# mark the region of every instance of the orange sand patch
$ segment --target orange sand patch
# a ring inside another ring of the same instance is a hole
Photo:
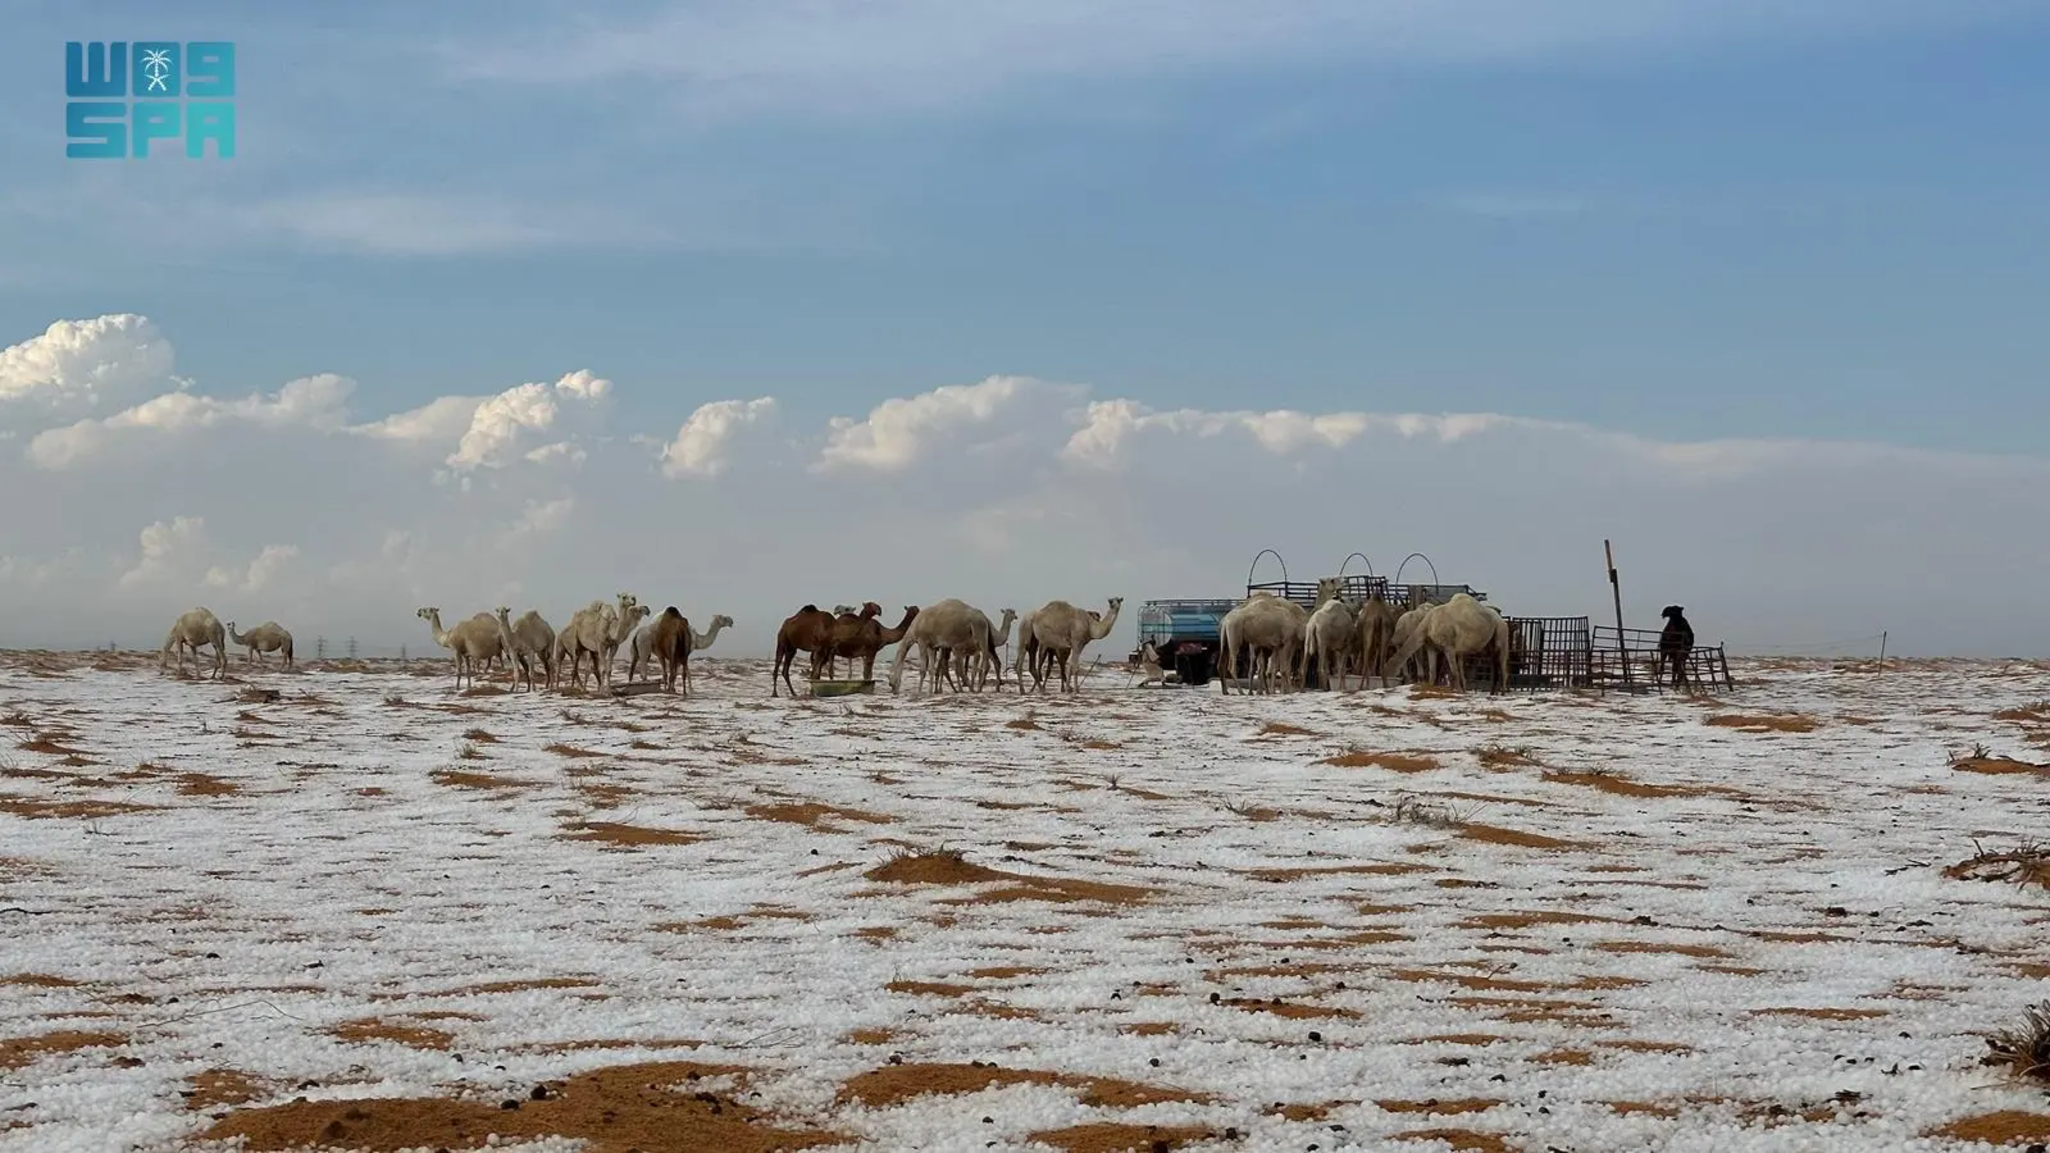
[[[1589,787],[1615,795],[1643,798],[1658,797],[1701,797],[1728,793],[1732,790],[1671,785],[1648,784],[1605,772],[1545,771],[1541,778],[1548,783],[1567,784]]]
[[[1558,1049],[1545,1052],[1530,1058],[1534,1063],[1552,1065],[1585,1066],[1592,1065],[1593,1056],[1585,1050],[1567,1049]]]
[[[1462,1129],[1439,1128],[1435,1129],[1407,1131],[1395,1134],[1393,1138],[1420,1141],[1444,1141],[1460,1153],[1514,1153],[1513,1149],[1498,1135]]]
[[[968,1064],[905,1064],[884,1066],[856,1076],[843,1083],[837,1095],[838,1101],[857,1102],[872,1108],[884,1108],[927,1095],[951,1095],[976,1092],[994,1086],[1033,1084],[1080,1089],[1082,1105],[1124,1108],[1163,1102],[1209,1102],[1208,1095],[1108,1078],[1100,1078],[1038,1070],[1015,1070],[988,1063],[972,1062]]]
[[[885,984],[884,988],[889,991],[908,994],[943,996],[960,996],[973,990],[968,986],[938,982],[910,980],[894,980]]]
[[[231,795],[239,792],[238,786],[232,782],[200,772],[190,772],[180,776],[176,790],[182,795],[193,796],[214,796]]]
[[[1004,722],[1004,727],[1021,731],[1039,731],[1044,728],[1032,717],[1015,718]]]
[[[263,1095],[268,1091],[268,1086],[263,1080],[237,1070],[216,1068],[204,1071],[193,1078],[191,1088],[180,1091],[187,1107],[194,1110],[208,1110],[223,1106],[238,1106]]]
[[[341,1146],[368,1153],[390,1153],[423,1145],[446,1149],[479,1149],[495,1133],[501,1142],[556,1137],[583,1139],[590,1153],[703,1149],[734,1153],[763,1153],[845,1142],[846,1137],[832,1132],[776,1128],[766,1115],[743,1103],[739,1094],[694,1091],[691,1084],[702,1077],[745,1072],[734,1067],[662,1062],[600,1069],[539,1086],[502,1106],[499,1102],[437,1098],[401,1098],[306,1101],[233,1112],[197,1137],[211,1142],[244,1138],[251,1153],[269,1153],[312,1146]]]
[[[604,753],[558,742],[543,746],[543,750],[566,758],[577,759],[584,759],[602,757]]]
[[[1731,728],[1749,732],[1804,733],[1814,731],[1821,723],[1814,718],[1800,713],[1778,714],[1714,714],[1704,718],[1704,723],[1711,726]]]
[[[452,990],[444,995],[490,994],[520,992],[547,989],[593,988],[599,983],[588,978],[554,977],[490,982]]]
[[[1644,941],[1605,941],[1595,943],[1593,947],[1606,952],[1636,954],[1673,954],[1701,958],[1726,958],[1730,955],[1725,951],[1714,946]]]
[[[1473,840],[1492,844],[1544,850],[1569,850],[1592,849],[1598,847],[1587,842],[1575,841],[1477,823],[1465,822],[1457,826],[1458,835]]]
[[[0,1039],[0,1071],[9,1071],[27,1066],[42,1057],[101,1047],[117,1047],[127,1043],[127,1037],[116,1033],[63,1030],[35,1036]]]
[[[832,823],[832,818],[876,824],[894,823],[892,818],[854,809],[812,802],[748,806],[745,811],[751,816],[761,819],[799,825],[819,831],[834,832],[846,831],[843,827]]]
[[[1881,1010],[1823,1007],[1775,1007],[1752,1010],[1751,1016],[1793,1016],[1824,1020],[1849,1020],[1875,1018],[1885,1016],[1886,1012]]]
[[[1432,1098],[1423,1101],[1400,1100],[1378,1100],[1374,1103],[1382,1110],[1393,1113],[1422,1113],[1436,1115],[1454,1115],[1484,1111],[1504,1103],[1499,1099],[1477,1098],[1465,1098],[1445,1100]]]
[[[1459,927],[1469,929],[1521,929],[1541,924],[1562,925],[1604,923],[1620,923],[1614,918],[1551,910],[1535,910],[1533,911],[1496,913],[1471,916],[1459,922]]]
[[[1543,982],[1477,976],[1440,970],[1403,968],[1388,971],[1387,976],[1395,980],[1418,983],[1443,982],[1479,991],[1527,992],[1532,993],[1549,991],[1554,987]]]
[[[446,1050],[453,1041],[453,1034],[444,1030],[378,1018],[363,1018],[340,1023],[329,1030],[336,1036],[345,1041],[356,1043],[387,1041],[417,1049]]]
[[[862,874],[869,880],[888,883],[938,885],[1001,884],[1006,887],[948,903],[980,903],[1019,900],[1036,900],[1057,902],[1092,901],[1123,905],[1137,904],[1149,898],[1153,891],[1140,887],[1070,879],[1034,876],[993,869],[966,861],[960,853],[940,851],[898,857]]]
[[[650,846],[694,844],[705,839],[702,835],[681,830],[651,828],[608,822],[586,822],[574,827],[574,832],[566,834],[566,839],[597,842],[618,848],[633,849]]]
[[[64,819],[97,820],[130,813],[149,811],[152,806],[105,800],[47,801],[16,795],[0,795],[0,812],[5,812],[28,819]]]
[[[2004,1145],[2043,1142],[2050,1142],[2050,1115],[2011,1110],[2006,1110],[1961,1119],[1929,1132],[1926,1136],[1947,1137],[1962,1141]]]
[[[1162,1126],[1110,1123],[1105,1122],[1080,1125],[1061,1129],[1036,1131],[1029,1135],[1030,1140],[1050,1145],[1067,1153],[1166,1153],[1179,1147],[1186,1142],[1203,1140],[1216,1136],[1216,1131],[1198,1126]]]
[[[491,790],[506,790],[532,787],[532,782],[502,776],[449,769],[435,770],[430,777],[434,782],[445,786]]]
[[[1952,769],[1959,771],[1990,775],[2031,775],[2050,778],[2050,765],[2033,763],[2006,757],[1970,757],[1953,762]]]
[[[1320,735],[1311,730],[1290,724],[1279,722],[1266,722],[1255,736],[1260,737],[1303,737]]]
[[[71,979],[59,976],[33,973],[23,973],[0,977],[0,985],[7,985],[46,988],[65,988],[78,987],[81,983]]]
[[[1395,772],[1408,774],[1424,772],[1441,767],[1440,762],[1429,756],[1387,752],[1374,752],[1354,750],[1321,759],[1315,763],[1351,768],[1376,767]]]
[[[1358,1012],[1345,1008],[1312,1005],[1286,1001],[1279,998],[1224,998],[1219,1004],[1251,1012],[1260,1012],[1288,1019],[1354,1019],[1360,1016]]]
[[[1432,866],[1395,862],[1374,863],[1334,866],[1290,868],[1268,868],[1252,870],[1243,874],[1259,881],[1277,883],[1305,879],[1311,877],[1346,874],[1394,876],[1433,871]]]

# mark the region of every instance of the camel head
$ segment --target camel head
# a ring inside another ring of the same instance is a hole
[[[437,617],[439,613],[438,607],[422,607],[417,610],[416,615],[421,619],[431,621]]]
[[[834,607],[833,612],[836,615],[854,614],[858,611],[855,606],[840,604]],[[813,611],[817,611],[815,606],[806,606]]]
[[[710,627],[715,628],[733,628],[735,623],[732,617],[722,614],[718,614],[712,619]]]
[[[865,619],[879,617],[883,610],[880,605],[872,601],[868,601],[863,603],[858,615]]]
[[[501,605],[496,607],[493,611],[498,620],[505,621],[509,620],[511,610],[509,606],[505,606]]]

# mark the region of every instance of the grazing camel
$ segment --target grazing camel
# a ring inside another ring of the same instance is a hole
[[[813,669],[817,667],[815,654],[825,645],[835,619],[834,615],[821,610],[814,604],[806,604],[779,625],[772,666],[772,697],[777,696],[776,683],[779,675],[785,687],[790,687],[793,698],[797,695],[789,677],[790,668],[798,651],[814,655]],[[869,604],[879,614],[880,606]]]
[[[1459,692],[1466,692],[1465,662],[1469,656],[1490,651],[1499,666],[1490,692],[1507,691],[1511,645],[1508,622],[1491,607],[1482,604],[1466,593],[1458,593],[1427,613],[1420,629],[1413,633],[1397,656],[1399,665],[1427,645],[1445,657],[1452,686]]]
[[[513,689],[517,693],[523,675],[529,692],[535,691],[534,669],[538,666],[543,672],[543,686],[552,691],[555,687],[556,667],[555,663],[556,637],[553,628],[534,610],[529,610],[517,623],[511,620],[509,606],[499,606],[495,611],[495,621],[499,632],[502,651],[511,656]]]
[[[231,621],[224,626],[230,642],[245,647],[245,663],[265,664],[260,654],[274,652],[281,653],[283,668],[294,668],[293,636],[275,621],[267,621],[245,634],[238,632],[235,622]]]
[[[478,668],[486,658],[503,650],[496,619],[482,613],[459,623],[454,630],[446,631],[442,627],[438,606],[418,608],[416,615],[429,623],[435,643],[451,650],[456,672],[456,689],[461,690],[464,676],[468,675],[474,688]]]
[[[1435,683],[1436,676],[1435,656],[1430,652],[1409,646],[1411,639],[1419,635],[1431,612],[1439,606],[1434,602],[1426,601],[1398,615],[1391,629],[1389,645],[1381,672],[1383,679],[1404,679]],[[1400,661],[1395,659],[1395,654],[1407,650],[1412,654]]]
[[[1666,621],[1660,636],[1653,680],[1655,685],[1663,684],[1663,665],[1671,664],[1673,672],[1673,688],[1678,689],[1689,682],[1687,667],[1692,657],[1695,635],[1690,623],[1685,619],[1683,606],[1667,605],[1660,614]]]
[[[1109,597],[1107,614],[1098,614],[1060,600],[1050,601],[1031,613],[1031,632],[1039,652],[1033,664],[1035,691],[1044,691],[1043,667],[1050,669],[1054,661],[1059,661],[1061,687],[1063,691],[1076,691],[1080,685],[1081,655],[1089,642],[1107,637],[1114,627],[1122,604],[1122,596]]]
[[[1222,645],[1219,681],[1222,693],[1229,695],[1231,681],[1237,674],[1239,654],[1244,651],[1249,657],[1248,679],[1254,692],[1272,693],[1275,672],[1280,668],[1286,684],[1286,668],[1291,665],[1308,623],[1309,613],[1297,604],[1283,598],[1262,592],[1246,599],[1223,617],[1220,630]]]
[[[1329,691],[1340,688],[1352,656],[1357,650],[1357,623],[1353,609],[1342,598],[1335,596],[1323,601],[1306,621],[1303,657],[1305,665],[1314,658],[1321,684]],[[1334,663],[1339,681],[1333,680]]]
[[[1359,606],[1357,617],[1357,654],[1361,671],[1360,687],[1365,688],[1367,677],[1379,674],[1391,649],[1391,637],[1397,614],[1385,598],[1377,591]]]
[[[630,642],[629,683],[638,681],[642,667],[649,668],[651,675],[658,675],[659,669],[650,650],[654,627],[652,623],[641,626],[634,634]],[[712,646],[721,630],[734,626],[734,619],[724,614],[713,616],[707,632],[692,632],[690,650],[693,654]],[[689,672],[686,668],[684,679],[687,686]]]
[[[165,638],[160,655],[160,670],[171,656],[174,645],[177,650],[177,668],[183,672],[187,648],[191,651],[195,669],[198,664],[199,648],[210,645],[214,648],[209,679],[222,679],[227,672],[226,630],[217,617],[206,607],[196,607],[178,616]]]
[[[957,598],[946,598],[922,609],[899,644],[889,679],[892,693],[900,691],[904,664],[914,647],[918,650],[920,666],[919,684],[922,692],[929,680],[935,693],[948,679],[948,667],[952,653],[973,654],[978,663],[985,659],[990,646],[990,623],[986,615]]]
[[[862,604],[858,610],[850,606],[843,605],[835,607],[832,627],[839,635],[852,636],[861,628],[861,621],[878,618],[882,610],[878,603],[870,601]],[[837,657],[832,647],[828,645],[824,650],[813,650],[810,677],[815,680],[822,678],[830,679],[837,676]]]

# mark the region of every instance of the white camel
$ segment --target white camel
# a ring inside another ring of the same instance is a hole
[[[177,668],[183,672],[186,652],[190,648],[196,670],[200,647],[211,645],[214,649],[210,679],[222,679],[227,671],[226,630],[215,614],[205,607],[196,607],[178,616],[165,638],[160,655],[160,670],[171,656],[175,645],[177,652]]]
[[[1361,672],[1359,688],[1365,688],[1368,678],[1380,675],[1392,649],[1391,638],[1397,615],[1394,609],[1377,589],[1360,607],[1357,614],[1356,654]]]
[[[456,689],[461,690],[463,679],[467,674],[474,688],[478,670],[487,658],[501,652],[503,648],[496,619],[487,614],[482,613],[460,622],[454,630],[443,630],[438,607],[429,606],[418,609],[415,615],[428,622],[435,644],[450,649],[456,672]]]
[[[629,593],[618,593],[617,608],[598,599],[576,612],[557,638],[558,660],[567,660],[572,683],[582,687],[581,666],[585,655],[590,657],[597,686],[602,690],[610,688],[613,658],[639,620],[648,615],[650,610]]]
[[[238,632],[235,622],[231,621],[224,626],[230,643],[245,647],[245,663],[265,664],[260,654],[274,652],[281,653],[283,668],[294,668],[293,635],[274,621],[267,621],[245,634]]]
[[[997,691],[1001,692],[1001,662],[998,651],[1010,644],[1010,633],[1018,614],[1011,608],[1004,608],[1001,623],[993,627],[986,650],[981,656],[974,671],[974,691],[979,693],[986,688],[990,675],[995,674]],[[956,675],[965,678],[968,674],[969,653],[956,653],[959,664]]]
[[[1511,648],[1508,623],[1498,612],[1465,593],[1458,593],[1427,614],[1419,633],[1411,636],[1398,658],[1427,645],[1445,657],[1452,686],[1459,692],[1466,692],[1465,662],[1468,657],[1488,650],[1494,653],[1499,666],[1491,691],[1504,691],[1508,685]]]
[[[1353,654],[1357,650],[1356,636],[1357,624],[1354,610],[1341,598],[1335,596],[1325,601],[1309,616],[1305,626],[1304,663],[1315,660],[1320,683],[1328,690],[1340,688]],[[1334,663],[1338,680],[1334,680]]]
[[[552,691],[555,686],[555,632],[535,610],[529,610],[517,623],[511,620],[509,606],[499,606],[495,611],[495,621],[503,652],[509,654],[512,667],[513,690],[517,693],[523,676],[529,692],[536,691],[535,670],[538,666],[543,675],[542,686]]]
[[[1101,615],[1060,600],[1050,601],[1031,613],[1031,633],[1039,652],[1033,663],[1035,691],[1044,691],[1044,669],[1049,668],[1055,660],[1059,661],[1061,686],[1064,691],[1075,691],[1080,687],[1081,657],[1088,643],[1105,638],[1113,629],[1122,604],[1123,597],[1109,597],[1107,613]]]
[[[629,644],[629,684],[640,680],[640,673],[643,668],[648,669],[651,675],[659,675],[659,670],[651,652],[655,621],[643,625],[634,632]],[[694,654],[711,646],[721,631],[734,625],[734,619],[724,614],[714,615],[706,632],[692,632],[690,653]]]
[[[1279,671],[1285,686],[1289,678],[1286,670],[1292,666],[1309,620],[1309,612],[1293,602],[1269,593],[1256,593],[1226,614],[1221,623],[1221,691],[1228,696],[1232,679],[1236,676],[1241,651],[1248,655],[1248,682],[1253,692],[1273,693],[1275,676]]]
[[[991,645],[991,627],[987,615],[957,598],[949,598],[922,607],[899,643],[889,679],[892,693],[900,692],[903,669],[913,647],[917,649],[920,668],[919,685],[923,692],[929,680],[934,693],[947,680],[950,653],[973,654],[978,665],[987,658]]]
[[[1427,600],[1401,613],[1393,624],[1382,674],[1384,680],[1419,680],[1425,683],[1436,683],[1435,652],[1411,641],[1423,635],[1423,628],[1431,614],[1439,605]],[[1398,654],[1409,654],[1398,659]]]

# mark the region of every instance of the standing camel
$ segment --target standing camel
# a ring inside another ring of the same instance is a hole
[[[456,672],[456,689],[461,690],[464,676],[468,676],[474,688],[478,669],[487,658],[503,651],[496,619],[481,613],[458,624],[454,630],[443,630],[438,607],[419,608],[415,615],[428,622],[435,644],[450,649]]]
[[[554,631],[536,610],[530,610],[517,622],[511,621],[509,606],[498,606],[495,617],[503,651],[509,655],[513,668],[513,688],[517,693],[523,675],[529,692],[535,690],[534,670],[537,666],[543,671],[543,686],[552,691],[555,686],[556,672],[555,661],[556,639]]]
[[[1221,693],[1229,695],[1231,681],[1237,676],[1238,660],[1242,651],[1248,655],[1248,691],[1273,693],[1275,673],[1291,665],[1309,620],[1308,612],[1285,598],[1263,593],[1247,598],[1227,614],[1221,622]],[[1282,671],[1284,686],[1289,676]]]
[[[1042,663],[1049,667],[1057,659],[1059,663],[1062,691],[1074,691],[1080,687],[1081,655],[1089,642],[1107,637],[1114,627],[1122,604],[1122,597],[1108,597],[1108,613],[1100,615],[1060,600],[1051,601],[1031,613],[1031,631],[1040,653],[1033,666],[1035,691],[1044,691],[1044,677],[1041,671]]]
[[[913,626],[921,611],[918,606],[907,606],[898,625],[886,628],[873,616],[862,616],[852,628],[844,628],[837,618],[825,642],[827,653],[852,661],[859,659],[862,663],[862,681],[874,680],[874,665],[877,657],[883,649],[900,642]],[[815,666],[821,662],[821,653],[814,651],[813,658]]]
[[[835,619],[833,615],[821,610],[814,604],[806,604],[782,623],[777,634],[771,678],[772,697],[776,696],[776,682],[780,675],[784,686],[790,688],[793,698],[797,695],[789,677],[790,668],[798,652],[814,654],[813,668],[817,667],[816,654],[826,644]],[[864,608],[874,608],[879,615],[880,607],[871,603]]]
[[[259,654],[273,652],[281,653],[283,668],[295,667],[292,634],[274,621],[267,621],[245,634],[238,632],[234,621],[230,621],[224,626],[230,643],[245,646],[245,663],[265,664]]]
[[[919,652],[921,692],[929,679],[935,693],[948,678],[948,666],[953,653],[973,653],[978,663],[984,659],[990,646],[990,623],[986,615],[957,598],[947,598],[922,609],[901,639],[889,679],[892,693],[899,692],[905,663],[914,646]]]
[[[646,666],[652,673],[660,671],[651,652],[654,624],[642,625],[634,634],[630,642],[629,684],[639,679],[641,669]],[[714,615],[706,632],[692,632],[690,650],[693,654],[710,647],[721,631],[734,625],[734,619],[724,614]],[[685,682],[687,686],[689,672],[685,669]]]
[[[651,611],[647,606],[639,604],[632,594],[619,593],[617,607],[597,599],[575,613],[557,637],[558,660],[567,660],[572,684],[582,688],[581,667],[586,655],[590,659],[596,685],[601,691],[610,689],[613,657],[638,621]]]
[[[1390,651],[1392,633],[1397,615],[1394,609],[1377,589],[1360,607],[1358,612],[1356,645],[1361,672],[1360,688],[1365,688],[1368,677],[1380,675]]]
[[[1455,691],[1466,692],[1465,662],[1469,656],[1489,652],[1499,665],[1491,692],[1507,691],[1511,645],[1508,622],[1491,607],[1482,604],[1466,593],[1458,593],[1425,614],[1422,624],[1395,655],[1398,666],[1423,649],[1434,667],[1436,654],[1441,652],[1447,661],[1449,678]]]
[[[1321,685],[1327,690],[1341,689],[1350,659],[1356,650],[1357,625],[1354,610],[1339,594],[1336,581],[1320,582],[1320,604],[1306,622],[1303,655],[1305,666],[1314,657]],[[1328,600],[1324,598],[1324,586],[1330,584]],[[1333,681],[1334,663],[1338,680]]]
[[[226,630],[215,614],[205,607],[196,607],[178,616],[165,638],[160,655],[160,670],[171,656],[174,645],[177,650],[177,668],[183,673],[186,651],[190,649],[196,670],[200,647],[213,646],[212,670],[208,679],[222,679],[227,672]]]

